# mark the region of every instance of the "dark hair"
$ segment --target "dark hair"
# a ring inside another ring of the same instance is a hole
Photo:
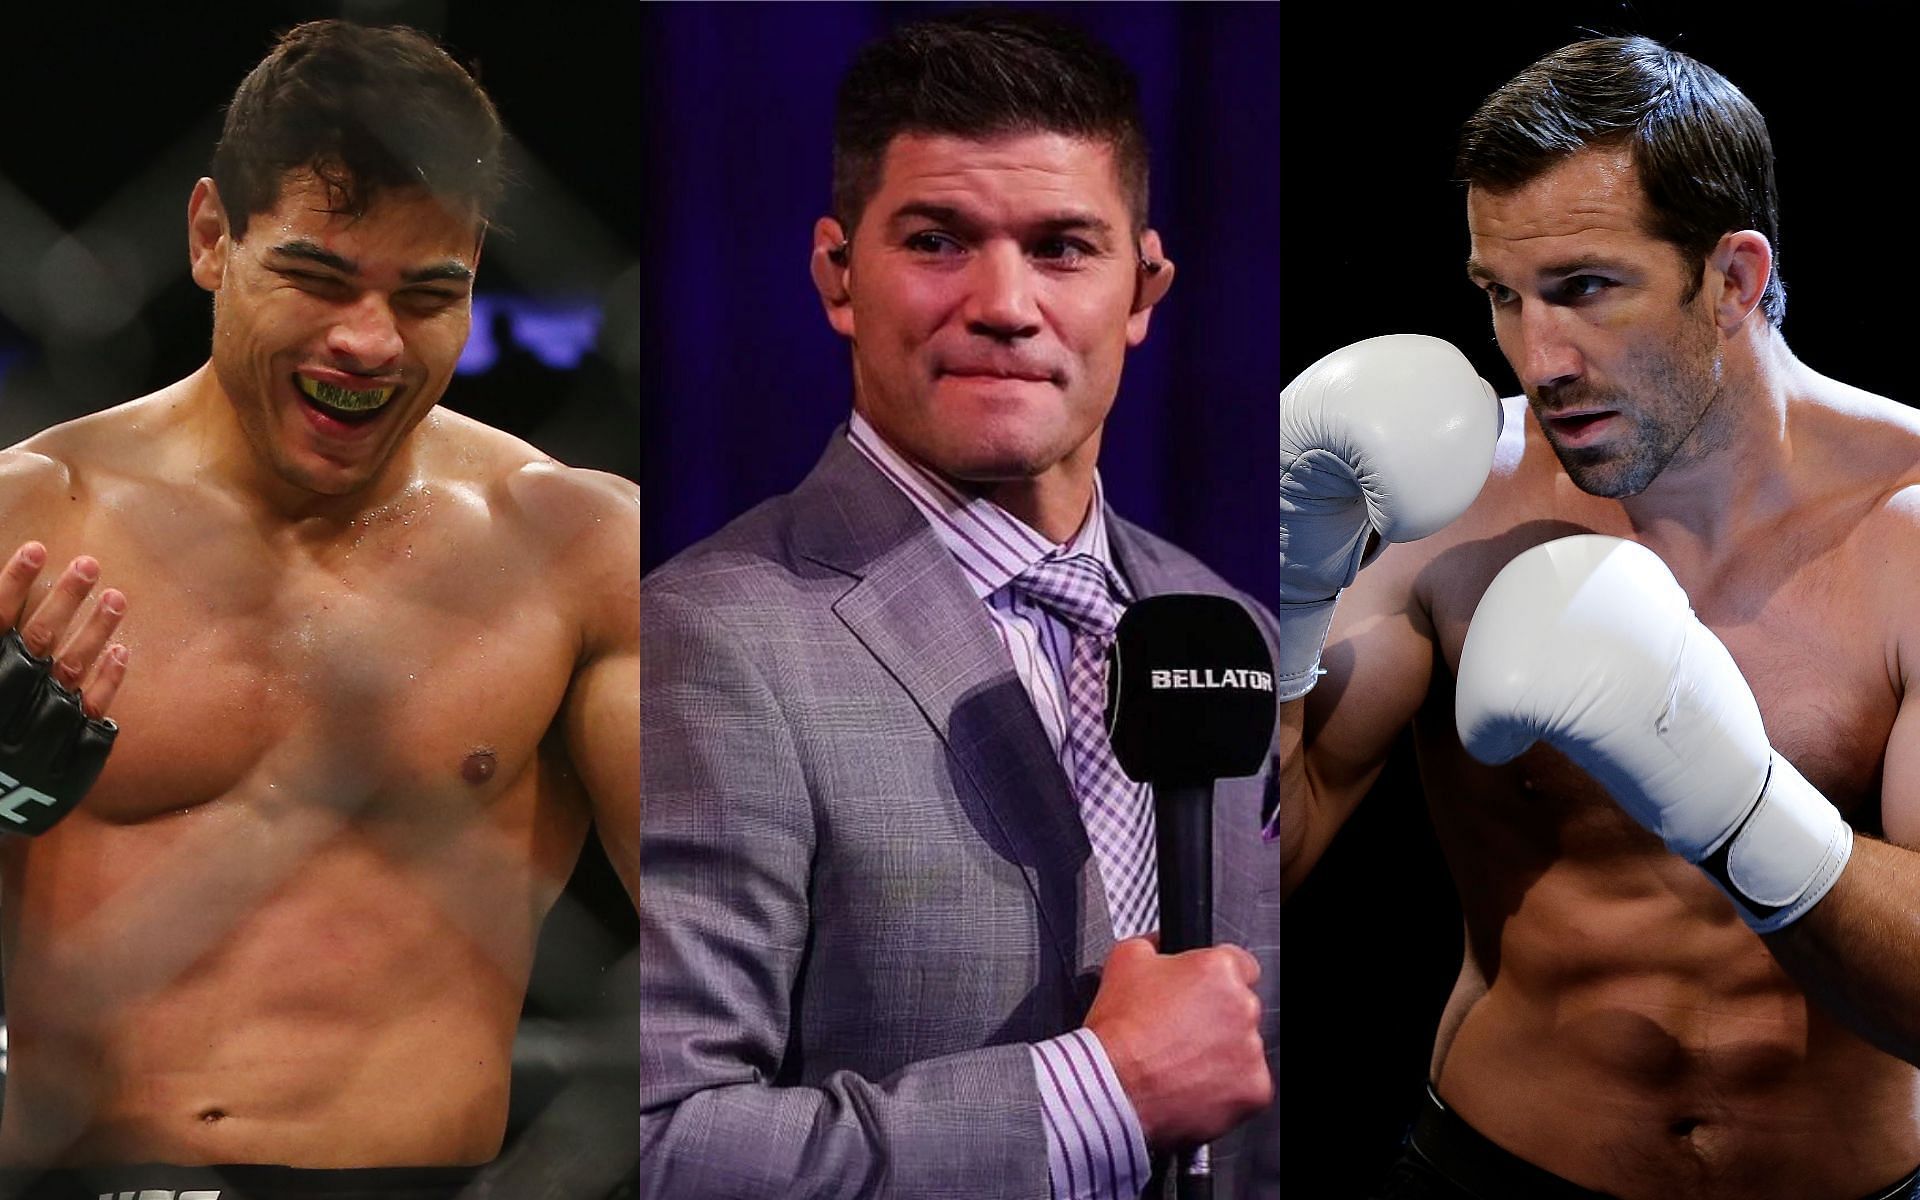
[[[1521,187],[1576,152],[1594,146],[1629,149],[1652,215],[1652,234],[1675,245],[1698,273],[1723,234],[1743,229],[1759,230],[1775,249],[1775,264],[1760,306],[1775,327],[1784,316],[1785,290],[1778,268],[1778,204],[1770,139],[1762,115],[1728,79],[1697,61],[1643,37],[1582,40],[1547,55],[1495,91],[1464,126],[1455,167],[1458,177],[1473,185],[1501,193]]]
[[[945,134],[978,139],[1011,133],[1052,132],[1108,142],[1136,232],[1147,224],[1148,153],[1133,74],[1119,59],[1078,28],[1036,13],[980,10],[900,27],[860,51],[840,84],[834,129],[832,206],[849,236],[879,184],[885,153],[893,138],[904,133]]]
[[[235,238],[243,237],[249,217],[273,206],[288,172],[311,171],[327,191],[328,211],[361,216],[384,190],[416,188],[471,210],[478,221],[487,221],[503,190],[502,127],[491,101],[465,69],[425,35],[406,27],[371,28],[336,19],[304,23],[289,30],[240,84],[229,106],[211,170]]]

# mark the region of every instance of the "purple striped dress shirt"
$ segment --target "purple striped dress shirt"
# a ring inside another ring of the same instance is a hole
[[[1007,585],[1024,570],[1059,547],[991,502],[959,493],[951,484],[908,460],[886,443],[857,412],[851,419],[848,440],[912,501],[950,552],[987,611],[1069,780],[1076,778],[1067,733],[1066,669],[1071,657],[1071,629]],[[1145,1187],[1151,1168],[1138,1119],[1097,1036],[1083,1028],[1030,1046],[1040,1096],[1052,1191],[1056,1200],[1132,1200]],[[1098,476],[1090,515],[1063,550],[1091,555],[1112,568]],[[1142,806],[1152,803],[1143,784],[1137,794]],[[1103,873],[1120,868],[1102,861]]]

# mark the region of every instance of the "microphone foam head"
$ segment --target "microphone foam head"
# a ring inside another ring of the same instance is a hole
[[[1123,771],[1137,782],[1196,783],[1257,773],[1269,758],[1277,712],[1272,656],[1251,615],[1234,599],[1217,595],[1175,594],[1143,598],[1127,608],[1118,624],[1108,663],[1107,725],[1114,753]]]

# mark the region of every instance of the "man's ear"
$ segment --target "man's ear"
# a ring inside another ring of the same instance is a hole
[[[1129,346],[1138,346],[1146,337],[1153,307],[1164,297],[1171,285],[1175,272],[1175,264],[1165,256],[1158,231],[1149,228],[1143,232],[1140,241],[1140,262],[1135,264],[1136,278],[1134,295],[1127,325],[1127,342]]]
[[[1710,294],[1716,323],[1724,332],[1732,333],[1758,307],[1771,278],[1773,258],[1770,244],[1764,235],[1754,230],[1743,230],[1724,235],[1707,258],[1706,269],[1717,286]]]
[[[850,339],[855,336],[854,321],[849,285],[850,269],[850,245],[845,231],[836,218],[823,217],[815,222],[810,263],[810,272],[830,324],[841,335]]]
[[[214,181],[203,176],[196,184],[190,196],[188,211],[189,252],[191,275],[197,284],[207,291],[218,291],[223,283],[232,244],[228,220]]]

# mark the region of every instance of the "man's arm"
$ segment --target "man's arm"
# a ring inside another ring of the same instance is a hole
[[[77,497],[67,465],[48,455],[14,448],[0,452],[0,540],[12,533],[26,539],[0,567],[0,695],[0,705],[13,715],[13,727],[0,744],[0,833],[35,835],[46,831],[72,811],[100,773],[116,732],[104,717],[125,676],[130,655],[126,647],[109,641],[128,608],[125,595],[109,587],[92,596],[101,576],[100,563],[84,554],[74,558],[36,601],[31,599],[50,555],[40,540],[67,532],[61,521]]]
[[[1887,744],[1882,775],[1881,814],[1887,842],[1856,836],[1848,863],[1825,897],[1799,921],[1765,938],[1770,950],[1809,995],[1865,1039],[1908,1062],[1920,1064],[1920,693],[1914,667],[1920,663],[1920,628],[1914,628],[1896,648],[1902,702]]]
[[[1867,1041],[1908,1062],[1920,1065],[1920,851],[1857,836],[1849,863],[1825,898],[1798,922],[1764,938],[1776,958],[1813,999]]]
[[[644,1194],[696,1200],[712,1197],[1048,1198],[1049,1184],[1040,1099],[1029,1047],[1017,1042],[916,1063],[877,1081],[842,1072],[810,1087],[779,1083],[790,1048],[790,1016],[812,929],[810,886],[816,831],[809,785],[779,702],[747,651],[748,635],[725,627],[705,605],[659,588],[642,589],[644,794],[640,920],[642,1032],[640,1156]]]
[[[580,595],[583,604],[581,657],[565,702],[562,719],[569,756],[590,799],[596,833],[631,900],[638,904],[640,803],[639,496],[635,485],[595,474],[596,499],[605,507],[604,519],[596,523],[594,544],[576,559],[592,564],[591,579]]]
[[[517,507],[528,514],[561,611],[573,616],[578,637],[573,674],[555,724],[588,802],[596,834],[632,902],[638,903],[639,766],[639,492],[632,482],[604,473],[566,468],[542,459],[523,468],[511,480]],[[635,1170],[632,1126],[636,1071],[634,1038],[637,1010],[630,1004],[634,957],[631,951],[612,966],[613,995],[629,1000],[608,1013],[605,1028],[580,1028],[579,1048],[591,1047],[592,1063],[571,1072],[536,1121],[520,1132],[473,1185],[494,1196],[601,1195]]]
[[[1371,555],[1391,545],[1426,540],[1468,511],[1486,482],[1504,426],[1500,401],[1459,352],[1438,338],[1389,334],[1346,346],[1316,362],[1289,384],[1280,397],[1280,590],[1278,598],[1281,783],[1279,813],[1284,889],[1289,892],[1311,868],[1382,768],[1389,745],[1420,705],[1430,679],[1434,638],[1415,591],[1416,572],[1426,556],[1401,550],[1363,570]]]
[[[1280,816],[1284,891],[1290,893],[1311,869],[1380,774],[1395,739],[1413,718],[1429,689],[1436,650],[1434,633],[1416,580],[1430,557],[1431,543],[1392,546],[1342,593],[1321,663],[1326,673],[1304,699],[1280,705],[1281,794]]]

